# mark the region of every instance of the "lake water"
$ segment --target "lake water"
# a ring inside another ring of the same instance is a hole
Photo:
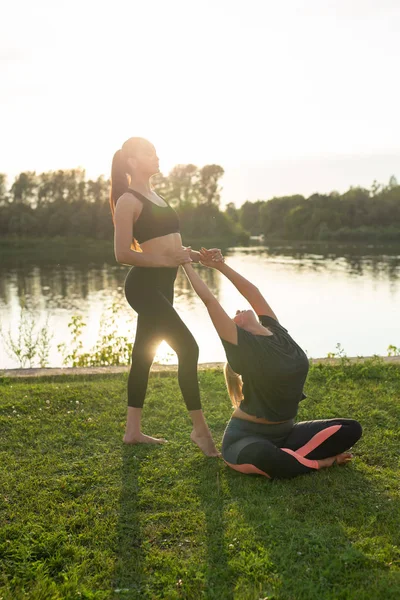
[[[253,247],[231,249],[225,253],[228,263],[258,286],[283,324],[311,358],[323,357],[340,345],[348,356],[386,355],[389,344],[400,347],[400,251],[371,248],[357,249],[337,248],[333,251],[288,248]],[[106,309],[115,299],[122,304],[118,314],[118,332],[134,339],[136,315],[124,300],[123,285],[128,268],[114,264],[67,265],[41,264],[9,267],[3,263],[0,267],[0,322],[3,334],[0,338],[0,368],[14,368],[19,366],[18,361],[8,355],[5,349],[4,336],[8,337],[8,330],[16,341],[21,313],[20,305],[24,301],[34,320],[36,330],[47,321],[52,335],[49,366],[62,366],[62,358],[57,349],[57,344],[71,340],[68,324],[74,315],[82,315],[86,325],[83,337],[84,349],[89,350],[97,340],[100,324],[104,321]],[[191,289],[183,272],[179,272],[175,289],[175,307],[195,337],[200,347],[200,362],[224,361],[224,351],[204,306]],[[247,304],[230,282],[214,270],[201,268],[201,274],[228,313],[234,315],[236,309],[248,308]],[[159,348],[156,360],[162,363],[177,362],[174,354],[164,342]]]

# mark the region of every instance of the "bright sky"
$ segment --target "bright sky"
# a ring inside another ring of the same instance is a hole
[[[158,0],[95,2],[90,0],[14,0],[3,7],[0,30],[0,171],[12,177],[24,170],[40,171],[83,166],[91,177],[104,173],[108,176],[113,153],[131,135],[142,135],[157,146],[164,174],[176,163],[206,164],[216,162],[225,168],[223,200],[237,203],[284,194],[347,189],[350,184],[370,185],[374,179],[386,182],[393,173],[400,181],[400,99],[398,75],[400,60],[400,2],[396,0]]]

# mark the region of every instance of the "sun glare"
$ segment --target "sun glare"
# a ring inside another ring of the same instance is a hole
[[[177,358],[176,354],[164,340],[159,346],[156,354],[154,360],[155,363],[164,364],[177,364]]]

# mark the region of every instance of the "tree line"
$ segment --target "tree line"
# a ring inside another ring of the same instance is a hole
[[[220,198],[221,189],[220,180],[225,171],[218,165],[207,165],[202,168],[190,164],[175,166],[168,175],[158,174],[153,179],[155,188],[179,213],[184,243],[189,243],[193,240],[220,240],[230,244],[247,244],[250,236],[264,236],[266,242],[275,240],[326,241],[400,241],[400,186],[393,176],[386,186],[374,182],[370,189],[352,186],[346,193],[314,194],[307,198],[301,195],[286,196],[252,202],[247,201],[239,208],[230,203],[221,211]],[[0,174],[0,234],[29,237],[82,236],[100,239],[112,239],[113,231],[109,205],[110,182],[102,176],[95,179],[88,179],[83,169],[48,171],[40,174],[33,172],[21,172],[8,188],[6,175]]]
[[[38,174],[34,172],[24,172],[19,174],[8,189],[5,174],[0,174],[0,235],[28,236],[26,237],[82,236],[100,239],[112,239],[113,231],[109,202],[110,181],[101,176],[94,180],[88,179],[83,169],[71,169],[46,172]],[[218,165],[206,165],[202,169],[190,164],[175,166],[167,177],[159,173],[153,179],[154,187],[178,212],[185,244],[198,239],[217,239],[221,237],[230,243],[245,243],[249,236],[237,221],[232,221],[226,213],[220,210],[220,179],[225,171]]]
[[[301,195],[296,195],[273,198],[267,201],[245,202],[238,211],[233,205],[228,205],[226,210],[232,219],[237,219],[243,228],[255,235],[264,235],[266,240],[333,241],[400,242],[400,186],[393,175],[386,186],[374,181],[370,189],[359,187],[352,187],[344,193],[332,192],[328,194],[314,194],[307,198]]]

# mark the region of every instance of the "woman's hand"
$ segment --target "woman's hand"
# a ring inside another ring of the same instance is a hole
[[[222,254],[220,249],[216,248],[210,249],[206,249],[202,247],[200,251],[201,256],[200,261],[201,264],[208,267],[218,269],[224,262],[224,258]]]
[[[190,257],[190,250],[192,249],[183,247],[181,249],[177,251],[172,255],[170,259],[171,261],[171,266],[176,267],[187,263],[191,263],[192,261]]]
[[[190,254],[191,258],[194,263],[200,263],[202,259],[202,252],[200,251],[192,250],[190,246]],[[217,259],[215,260],[220,260],[222,259],[222,255],[220,249],[215,248],[207,250],[203,248],[204,251],[208,253],[212,253],[212,256]]]

